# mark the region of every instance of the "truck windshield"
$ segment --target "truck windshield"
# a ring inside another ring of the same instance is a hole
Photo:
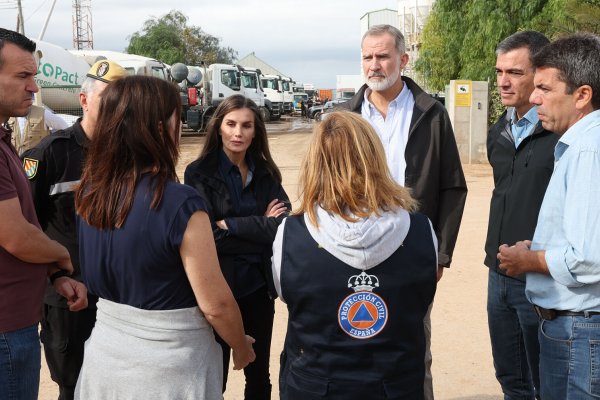
[[[267,89],[277,90],[277,83],[275,79],[262,79],[262,86]]]
[[[248,88],[257,89],[258,87],[257,80],[258,82],[256,75],[254,74],[248,74],[244,73],[242,76],[242,83],[243,87]]]
[[[306,94],[295,94],[294,96],[294,100],[295,102],[306,101],[308,100],[308,95]]]
[[[164,73],[164,68],[160,67],[152,67],[152,76],[165,80],[166,80],[165,71]]]
[[[239,84],[237,80],[236,73],[236,71],[232,70],[222,70],[221,73],[221,82],[228,87],[235,90],[239,90]]]

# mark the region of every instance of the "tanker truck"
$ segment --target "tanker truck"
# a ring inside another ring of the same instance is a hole
[[[161,79],[168,80],[169,76],[167,65],[158,60],[148,57],[114,51],[100,50],[69,50],[70,53],[86,61],[91,67],[97,60],[107,59],[115,62],[122,66],[127,71],[129,75],[141,75],[157,77]]]
[[[35,80],[39,87],[43,103],[57,112],[74,115],[81,115],[79,100],[80,87],[90,67],[98,60],[107,59],[117,62],[131,74],[154,76],[166,80],[170,79],[168,66],[160,61],[147,57],[111,51],[87,50],[66,50],[59,46],[46,42],[38,40],[36,53],[39,59],[39,66]]]
[[[265,122],[279,118],[279,108],[274,108],[270,100],[266,99],[259,77],[260,69],[246,68],[238,65],[222,64],[212,64],[207,66],[201,62],[202,79],[197,88],[199,102],[195,105],[190,105],[186,117],[188,129],[201,131],[205,129],[208,122],[218,104],[228,97],[235,94],[241,94],[253,100],[258,106],[262,117]]]
[[[90,66],[85,60],[75,56],[59,46],[47,42],[36,40],[36,54],[39,59],[38,71],[35,77],[36,84],[40,87],[40,94],[42,102],[47,106],[57,112],[76,115],[80,115],[79,93],[81,84],[85,78]]]
[[[278,75],[261,75],[261,81],[266,97],[272,102],[274,109],[277,105],[279,106],[280,114],[284,115],[293,114],[293,99],[292,82],[291,78]]]

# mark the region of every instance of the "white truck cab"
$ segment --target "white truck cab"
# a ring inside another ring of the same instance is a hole
[[[202,95],[201,98],[201,103],[190,108],[187,113],[187,118],[188,128],[202,130],[205,128],[216,107],[222,101],[227,97],[236,94],[241,94],[253,100],[258,106],[264,121],[267,122],[274,118],[279,118],[278,109],[274,110],[270,101],[266,98],[259,78],[260,70],[251,68],[245,68],[239,65],[221,64],[212,64],[209,66],[200,66],[203,70],[203,77],[200,83]]]

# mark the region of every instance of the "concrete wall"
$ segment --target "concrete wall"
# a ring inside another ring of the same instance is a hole
[[[458,81],[452,80],[447,88],[446,93],[446,105],[454,131],[460,156],[463,163],[487,163],[486,147],[488,111],[488,83],[484,81]],[[470,90],[470,100],[466,106],[465,102],[467,93],[460,90]]]

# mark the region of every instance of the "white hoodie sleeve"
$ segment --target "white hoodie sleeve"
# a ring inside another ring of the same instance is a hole
[[[281,284],[281,268],[283,248],[283,236],[286,219],[285,218],[281,223],[278,228],[273,244],[273,254],[271,259],[272,263],[272,269],[274,285],[278,295],[281,300],[285,303],[285,300],[282,295]]]
[[[438,240],[431,222],[428,218],[428,221],[430,225],[432,236],[432,238],[434,245],[436,257],[436,269],[439,264],[438,257],[438,249],[439,245],[438,244]]]

